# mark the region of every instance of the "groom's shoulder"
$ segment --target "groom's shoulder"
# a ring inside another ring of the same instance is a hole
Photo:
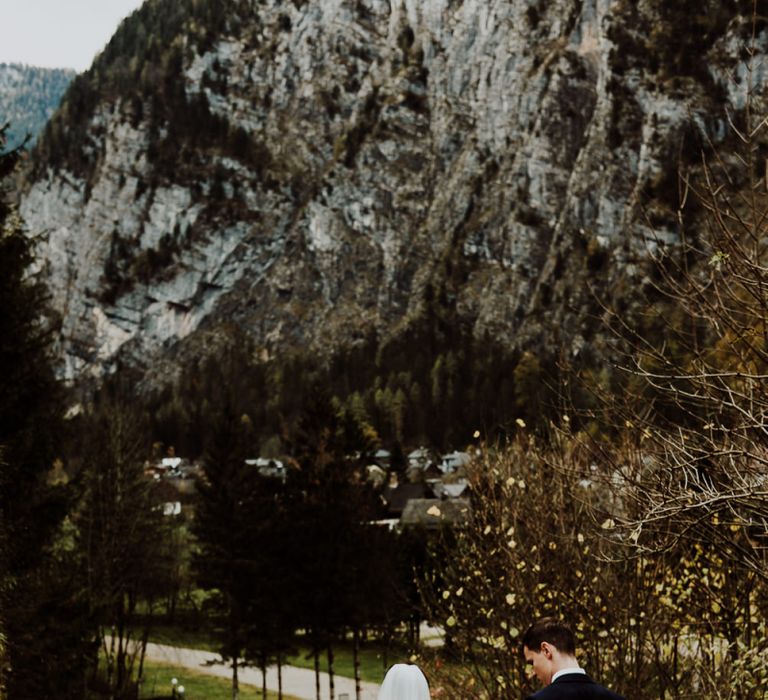
[[[568,676],[560,678],[555,682],[528,696],[525,700],[625,700],[622,696],[597,683],[587,676]]]

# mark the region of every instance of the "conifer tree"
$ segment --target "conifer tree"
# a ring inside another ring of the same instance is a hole
[[[252,630],[254,600],[258,597],[257,585],[264,572],[260,564],[260,481],[257,470],[245,462],[251,455],[253,431],[250,418],[242,404],[236,374],[243,357],[233,349],[217,365],[209,364],[207,371],[211,372],[209,424],[209,434],[203,457],[204,477],[198,485],[199,496],[194,526],[198,547],[195,563],[199,586],[215,592],[211,602],[212,610],[220,620],[219,637],[221,656],[232,662],[232,698],[236,700],[239,694],[239,667],[243,664]]]
[[[293,591],[302,626],[306,631],[314,660],[318,697],[321,653],[325,651],[331,686],[334,678],[334,645],[349,628],[353,632],[355,659],[357,655],[360,631],[377,617],[370,603],[384,589],[391,590],[387,576],[382,570],[379,556],[385,549],[375,530],[366,524],[373,516],[375,502],[371,491],[359,479],[346,454],[344,426],[338,411],[319,383],[314,383],[308,392],[309,396],[292,451],[301,467],[289,479],[291,519],[294,524],[293,566],[300,584]]]
[[[45,636],[42,629],[54,621],[62,610],[51,586],[50,563],[46,558],[48,545],[66,510],[66,501],[62,488],[49,484],[46,477],[61,447],[61,394],[54,374],[50,351],[50,332],[41,319],[45,305],[45,290],[28,274],[33,260],[32,241],[25,235],[7,190],[0,193],[0,366],[4,369],[0,374],[0,539],[0,609],[3,618],[0,622],[0,636],[6,640],[0,647],[0,686],[9,698],[48,697],[51,684],[59,688],[58,697],[68,697],[68,678],[72,669],[72,659],[67,657],[72,648],[69,644],[49,645],[52,635]],[[0,156],[0,181],[4,181],[14,168],[19,153],[13,151]],[[0,154],[6,130],[4,126],[0,131]]]

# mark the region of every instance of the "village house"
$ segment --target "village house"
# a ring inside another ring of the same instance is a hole
[[[453,472],[460,468],[465,467],[470,463],[471,457],[467,452],[455,451],[450,453],[442,455],[441,460],[438,466],[445,475]]]
[[[384,469],[388,469],[391,465],[391,452],[385,449],[380,449],[373,455],[373,462],[379,466]]]
[[[287,470],[283,462],[279,460],[259,457],[254,459],[246,459],[244,464],[256,468],[261,476],[279,479],[285,481],[287,477]]]
[[[423,482],[400,482],[396,474],[391,472],[389,485],[382,491],[382,499],[387,509],[387,513],[389,517],[400,517],[409,501],[416,499],[421,499],[434,496],[428,485]]]
[[[442,500],[431,498],[411,499],[403,510],[400,520],[400,527],[423,527],[427,529],[436,529],[446,526],[463,526],[468,522],[471,505],[468,498],[459,498],[448,500]]]
[[[431,452],[425,446],[421,446],[411,451],[407,456],[408,464],[409,468],[417,468],[425,471],[433,461]]]
[[[436,497],[443,500],[459,498],[467,495],[469,483],[466,478],[461,478],[451,482],[439,481],[432,484],[432,489]]]

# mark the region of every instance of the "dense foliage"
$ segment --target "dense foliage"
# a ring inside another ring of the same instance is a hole
[[[55,686],[61,698],[77,692],[82,664],[78,656],[77,632],[51,620],[49,636],[38,634],[54,609],[64,617],[78,615],[77,605],[71,602],[68,576],[64,575],[48,547],[68,507],[67,492],[51,478],[57,458],[62,454],[62,396],[53,372],[50,329],[41,321],[45,306],[45,289],[28,274],[33,257],[32,245],[4,190],[0,195],[0,364],[4,369],[0,381],[0,649],[0,686],[5,682],[9,698],[50,697]],[[0,156],[0,181],[11,173],[18,154],[14,152]],[[0,133],[0,143],[4,138],[5,128]]]
[[[545,424],[547,417],[556,413],[557,361],[544,353],[512,352],[490,339],[476,340],[467,332],[428,320],[416,322],[409,330],[386,342],[370,336],[362,345],[339,352],[329,364],[302,353],[287,353],[269,363],[257,360],[254,353],[244,353],[239,360],[239,385],[247,410],[254,420],[255,439],[251,449],[272,456],[289,453],[306,405],[318,387],[328,393],[349,450],[370,454],[380,447],[404,449],[424,443],[442,451],[466,445],[477,428],[492,436],[513,433],[515,418],[524,418],[532,427]],[[175,383],[159,392],[150,401],[156,439],[188,456],[200,455],[204,430],[211,418],[210,392],[216,384],[220,358],[215,356],[192,363]],[[237,342],[247,346],[248,341],[240,337]]]

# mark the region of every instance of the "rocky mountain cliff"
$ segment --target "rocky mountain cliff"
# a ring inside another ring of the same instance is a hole
[[[78,77],[38,148],[20,206],[31,234],[41,236],[41,261],[60,321],[63,373],[70,379],[101,375],[119,362],[158,367],[184,353],[194,354],[231,325],[247,330],[264,358],[296,346],[325,354],[371,334],[396,335],[439,302],[476,337],[490,337],[514,347],[562,346],[576,353],[591,333],[582,312],[590,305],[586,284],[620,270],[631,279],[654,225],[657,235],[675,239],[676,164],[696,157],[702,133],[719,140],[726,135],[725,109],[743,107],[744,43],[752,33],[751,3],[734,1],[596,0],[249,0],[221,2],[150,0],[121,26],[91,70]],[[758,46],[765,47],[765,32],[759,27]]]
[[[48,69],[12,63],[0,63],[0,121],[11,123],[7,134],[9,146],[19,145],[29,133],[32,144],[58,106],[67,87],[75,75],[75,71],[68,69]]]

